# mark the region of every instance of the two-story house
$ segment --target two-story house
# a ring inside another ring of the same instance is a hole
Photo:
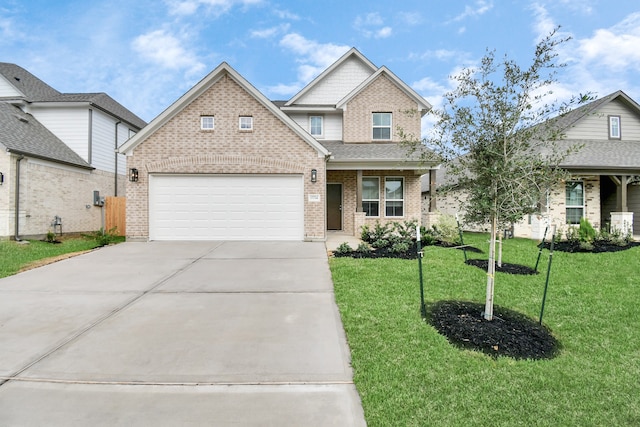
[[[565,158],[559,166],[570,173],[570,179],[557,185],[542,202],[540,214],[529,216],[519,223],[514,224],[514,236],[541,239],[547,226],[555,225],[558,232],[565,232],[569,228],[579,224],[581,218],[586,218],[594,227],[608,230],[614,227],[624,233],[631,232],[636,236],[640,235],[640,106],[621,90],[577,108],[562,116],[552,119],[551,124],[562,131],[564,138],[557,142],[558,147],[564,149],[575,147],[580,148]],[[453,193],[437,198],[437,208],[428,204],[433,188],[425,176],[423,180],[423,207],[425,213],[436,210],[449,214],[459,213],[460,207]],[[445,169],[438,172],[438,182],[443,182]]]
[[[84,232],[97,230],[103,226],[102,197],[119,195],[124,197],[127,173],[124,156],[117,153],[117,148],[147,124],[105,93],[61,93],[19,66],[0,62],[0,238],[42,236],[49,231]]]
[[[420,220],[420,176],[430,169],[400,143],[399,131],[420,136],[421,118],[432,106],[385,67],[376,67],[356,49],[352,49],[288,101],[270,101],[227,63],[220,65],[122,146],[120,152],[127,154],[127,166],[136,180],[127,186],[127,238],[144,240],[324,240],[329,229],[359,236],[361,226],[367,223]]]

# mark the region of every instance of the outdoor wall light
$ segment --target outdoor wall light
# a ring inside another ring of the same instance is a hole
[[[4,181],[4,176],[2,172],[0,172],[0,185],[3,185]]]
[[[317,171],[316,169],[312,169],[311,172],[311,178],[310,178],[312,183],[315,183],[317,180]]]
[[[131,168],[130,170],[129,177],[129,181],[133,182],[137,182],[138,180],[138,170],[135,168]]]

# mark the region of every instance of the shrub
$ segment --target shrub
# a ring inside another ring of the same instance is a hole
[[[368,244],[364,243],[360,243],[357,249],[356,248],[356,252],[362,255],[370,254],[371,253],[371,249]]]
[[[566,240],[571,243],[579,244],[580,240],[580,235],[577,228],[573,227],[569,227],[566,232]]]
[[[391,231],[391,224],[382,224],[377,220],[373,228],[371,228],[367,225],[363,226],[361,234],[361,240],[371,244],[376,241],[386,239]]]
[[[115,234],[117,229],[115,226],[111,229],[106,231],[102,228],[99,230],[89,234],[83,236],[89,239],[95,239],[97,246],[105,246],[113,243],[117,241],[119,237]]]
[[[339,256],[343,256],[351,254],[353,250],[347,242],[344,242],[338,246],[334,252],[334,254]]]
[[[587,218],[581,218],[580,223],[578,230],[579,238],[580,242],[589,242],[589,243],[594,241],[596,237],[596,231],[588,220]]]
[[[433,233],[436,240],[449,245],[457,245],[461,244],[457,221],[453,215],[441,214],[437,223],[433,225]]]
[[[49,230],[46,235],[45,241],[49,243],[56,243],[56,236],[54,232],[50,230]]]

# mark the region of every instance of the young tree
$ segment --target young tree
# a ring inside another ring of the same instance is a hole
[[[574,148],[562,151],[555,143],[563,137],[562,130],[556,125],[557,119],[548,120],[553,115],[566,113],[571,106],[592,99],[589,95],[574,97],[565,103],[545,102],[553,94],[552,89],[558,68],[565,66],[557,63],[556,46],[569,40],[558,36],[557,28],[537,44],[532,64],[527,68],[522,68],[506,57],[498,62],[493,51],[487,51],[479,67],[466,69],[454,77],[458,87],[445,95],[445,107],[435,112],[437,119],[433,135],[422,142],[438,157],[447,173],[467,195],[462,201],[466,223],[491,224],[491,233],[484,319],[493,320],[493,308],[496,236],[498,231],[539,210],[539,205],[547,191],[565,177],[565,172],[557,166]]]

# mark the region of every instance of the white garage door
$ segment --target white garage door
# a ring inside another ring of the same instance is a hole
[[[304,223],[303,206],[303,181],[300,175],[277,176],[271,175],[245,175],[223,176],[199,175],[151,175],[149,185],[149,236],[151,240],[302,240]]]

